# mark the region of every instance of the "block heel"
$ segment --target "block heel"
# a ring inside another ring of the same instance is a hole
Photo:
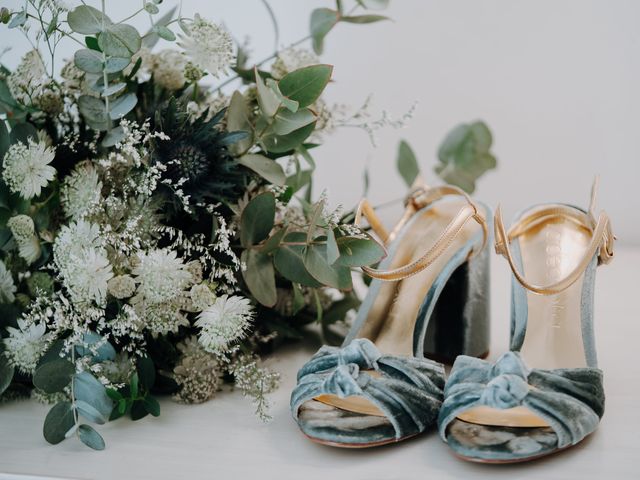
[[[490,293],[489,289],[490,275],[489,261],[490,257],[489,247],[485,247],[479,254],[460,265],[451,275],[444,286],[435,305],[427,326],[424,344],[424,355],[428,358],[447,364],[453,364],[458,354],[481,358],[488,357],[490,346]]]

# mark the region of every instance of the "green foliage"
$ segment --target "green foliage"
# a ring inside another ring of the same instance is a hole
[[[306,107],[313,104],[320,96],[331,78],[333,66],[329,65],[311,65],[313,66],[304,67],[289,73],[282,78],[279,83],[279,88],[283,95],[297,102],[300,108]]]
[[[259,195],[252,199],[243,210],[241,218],[241,229],[240,237],[242,245],[246,248],[250,247],[260,242],[266,238],[273,227],[276,207],[275,196],[271,193],[267,192]]]
[[[75,366],[67,360],[62,358],[57,358],[38,367],[34,375],[33,380],[35,387],[47,393],[54,393],[62,391],[70,382],[75,372]]]
[[[91,426],[86,424],[83,424],[78,427],[78,435],[81,441],[86,445],[91,448],[95,450],[104,450],[105,446],[105,442],[99,433]]]
[[[418,176],[420,172],[416,157],[409,144],[404,139],[398,144],[397,158],[396,162],[398,170],[405,182],[407,186],[411,187]]]
[[[71,403],[67,401],[62,401],[53,406],[48,413],[45,419],[43,429],[43,434],[46,441],[52,444],[57,444],[61,442],[65,439],[68,432],[75,427],[74,411]]]
[[[4,353],[5,348],[3,343],[0,341],[0,395],[8,388],[11,383],[13,379],[14,373],[14,368],[9,362]]]
[[[492,135],[487,125],[480,120],[472,123],[458,125],[448,134],[440,146],[438,152],[438,158],[440,162],[434,169],[440,178],[446,182],[460,187],[468,193],[472,193],[475,189],[475,181],[486,172],[496,167],[497,163],[495,156],[490,152],[492,141]]]
[[[280,186],[284,185],[286,181],[285,173],[281,166],[274,160],[259,154],[247,154],[237,159],[238,163],[250,169],[271,183]]]
[[[115,402],[115,406],[111,412],[109,419],[114,420],[128,413],[133,421],[135,421],[145,417],[149,414],[156,417],[160,415],[160,406],[156,398],[152,396],[150,392],[155,382],[155,373],[150,376],[150,366],[147,360],[138,365],[138,370],[131,377],[128,385],[119,390],[109,389],[106,392],[109,398]]]

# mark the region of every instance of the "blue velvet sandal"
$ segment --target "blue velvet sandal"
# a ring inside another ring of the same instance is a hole
[[[388,234],[367,201],[361,202],[356,215],[356,225],[365,216],[378,238],[383,242],[387,255],[377,268],[363,267],[364,271],[374,279],[342,347],[323,346],[298,372],[298,382],[291,396],[292,415],[305,435],[316,442],[339,447],[361,448],[393,443],[419,434],[435,424],[443,400],[444,370],[442,364],[424,357],[453,358],[460,353],[476,356],[487,355],[489,342],[487,217],[489,209],[476,203],[453,185],[433,188],[420,187],[409,196],[403,218]]]
[[[445,388],[445,399],[438,420],[440,434],[457,455],[467,460],[488,463],[515,463],[543,457],[575,445],[596,429],[604,411],[603,373],[597,366],[593,327],[593,295],[596,265],[608,263],[612,259],[614,238],[607,215],[603,212],[596,217],[594,210],[596,183],[589,211],[563,204],[539,205],[521,213],[509,231],[505,231],[499,207],[495,215],[496,252],[506,258],[513,272],[512,292],[511,339],[510,351],[493,363],[466,356],[457,358]]]

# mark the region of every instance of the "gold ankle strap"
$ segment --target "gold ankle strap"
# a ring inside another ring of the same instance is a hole
[[[355,219],[355,225],[361,227],[362,218],[366,218],[371,228],[379,239],[378,243],[385,250],[385,258],[388,253],[386,248],[397,236],[401,230],[416,213],[430,204],[448,195],[455,195],[464,197],[468,204],[461,208],[436,241],[420,258],[404,266],[392,269],[377,269],[369,267],[362,267],[363,271],[374,278],[386,281],[398,281],[418,273],[427,268],[447,249],[469,220],[473,219],[482,227],[483,235],[482,246],[472,252],[472,256],[480,252],[486,244],[488,236],[488,227],[483,211],[465,192],[458,188],[450,185],[436,187],[419,186],[408,195],[405,201],[405,209],[404,213],[399,221],[389,233],[385,228],[369,202],[365,198],[361,201],[357,209]]]
[[[598,179],[593,184],[589,213],[584,213],[573,207],[561,205],[544,206],[534,209],[521,219],[507,231],[504,226],[500,205],[496,209],[494,222],[495,234],[495,247],[496,253],[506,258],[517,281],[526,289],[537,294],[548,295],[560,293],[575,283],[585,271],[597,252],[599,264],[607,264],[612,260],[614,253],[613,249],[615,237],[612,231],[610,219],[604,211],[599,214],[596,222],[594,213]],[[535,227],[556,219],[569,220],[586,229],[593,235],[586,251],[578,265],[565,277],[553,284],[544,286],[532,284],[527,281],[519,270],[513,258],[510,248],[510,243],[519,236]]]

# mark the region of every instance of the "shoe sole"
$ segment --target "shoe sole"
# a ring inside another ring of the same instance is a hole
[[[304,434],[307,438],[315,443],[327,446],[339,448],[350,449],[360,449],[369,448],[387,445],[401,442],[408,439],[413,438],[421,434],[416,434],[410,435],[396,439],[392,439],[384,440],[376,442],[360,443],[346,443],[334,442],[320,439]]]

